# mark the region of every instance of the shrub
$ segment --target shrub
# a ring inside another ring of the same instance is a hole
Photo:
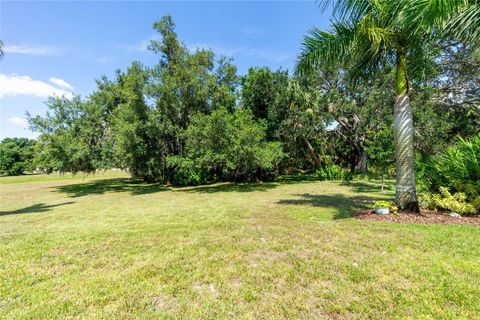
[[[454,211],[461,214],[471,214],[480,211],[477,198],[480,198],[480,134],[470,139],[457,138],[454,144],[443,152],[429,159],[417,159],[417,185],[420,191],[426,192],[422,195],[421,204],[423,201],[423,206],[432,209],[441,209]]]
[[[255,121],[250,110],[238,109],[231,114],[225,108],[220,108],[208,115],[198,113],[192,117],[190,125],[185,133],[186,146],[184,156],[184,160],[180,160],[176,157],[169,160],[169,167],[175,171],[172,175],[172,182],[179,184],[197,184],[201,182],[228,181],[247,181],[270,180],[275,176],[277,165],[284,156],[281,144],[277,142],[266,142],[266,128],[263,123]]]
[[[467,197],[465,193],[459,192],[452,195],[446,187],[440,187],[440,193],[430,194],[421,194],[419,197],[420,206],[424,208],[432,209],[436,209],[447,210],[458,213],[462,215],[469,215],[474,214],[478,211],[473,204],[466,201]]]
[[[330,165],[325,165],[316,171],[316,174],[320,181],[328,180],[351,180],[351,174],[338,165],[332,164]]]
[[[417,179],[423,191],[438,192],[442,186],[447,188],[453,192],[462,192],[466,193],[468,199],[473,200],[475,197],[480,196],[480,134],[468,140],[459,137],[456,139],[455,144],[448,148],[440,154],[429,159],[418,159],[417,164]]]
[[[200,170],[193,160],[185,158],[178,156],[170,156],[166,158],[166,171],[169,176],[167,180],[173,184],[178,186],[197,185],[203,182],[203,178]]]
[[[440,179],[447,184],[450,190],[465,192],[469,198],[473,199],[475,197],[480,195],[480,135],[467,140],[458,137],[455,145],[447,149],[434,160],[434,166]]]

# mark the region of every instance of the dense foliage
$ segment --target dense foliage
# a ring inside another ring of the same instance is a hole
[[[0,143],[0,175],[19,175],[35,169],[33,161],[34,161],[34,149],[36,144],[35,140],[24,138],[5,138]]]
[[[209,115],[198,113],[191,118],[191,123],[184,135],[186,143],[183,157],[176,156],[167,158],[167,162],[173,174],[171,178],[172,183],[180,185],[202,183],[216,181],[244,181],[267,180],[273,177],[277,166],[284,155],[279,142],[266,142],[266,129],[263,124],[255,121],[252,114],[249,110],[237,109],[231,114],[224,108],[219,108]]]
[[[451,210],[460,213],[474,213],[480,210],[480,134],[467,140],[460,137],[456,139],[455,143],[443,151],[427,159],[422,159],[417,163],[418,169],[418,177],[422,184],[421,186],[424,192],[425,206],[432,208],[438,208]]]

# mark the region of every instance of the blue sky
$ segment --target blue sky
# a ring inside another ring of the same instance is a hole
[[[268,66],[275,69],[281,67],[291,70],[299,53],[302,36],[313,26],[324,28],[328,26],[329,13],[319,11],[315,1],[256,2],[252,1],[142,2],[105,1],[93,2],[16,2],[0,1],[0,37],[4,42],[6,54],[0,65],[0,138],[15,136],[32,137],[37,136],[26,128],[25,113],[44,114],[46,110],[44,102],[50,94],[78,94],[85,96],[95,90],[95,80],[102,75],[113,76],[115,69],[125,69],[132,61],[137,60],[147,65],[154,65],[159,57],[145,49],[150,39],[158,38],[151,24],[166,14],[172,14],[178,36],[189,48],[206,47],[212,48],[216,53],[232,57],[242,75],[251,66]]]

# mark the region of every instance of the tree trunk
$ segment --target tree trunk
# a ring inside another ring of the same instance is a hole
[[[400,209],[406,211],[419,212],[419,208],[416,190],[414,170],[413,119],[409,98],[408,89],[408,81],[406,65],[406,54],[404,50],[398,50],[397,55],[396,86],[396,96],[394,108],[394,135],[396,166],[396,201]]]
[[[363,150],[362,150],[358,153],[356,167],[356,171],[359,173],[365,174],[368,173],[367,158],[367,153]]]
[[[318,166],[319,168],[321,164],[321,160],[319,156],[316,152],[315,150],[306,137],[302,137],[303,140],[306,146],[308,151],[312,157],[318,169]]]
[[[381,176],[381,191],[383,194],[384,190],[384,172],[382,169]]]

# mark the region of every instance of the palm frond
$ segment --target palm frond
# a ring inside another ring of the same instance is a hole
[[[452,17],[446,24],[445,27],[446,34],[462,41],[469,43],[480,43],[480,2],[477,2],[463,8],[454,15]]]
[[[367,14],[358,22],[357,35],[358,41],[363,41],[365,45],[369,50],[371,55],[378,55],[382,49],[389,46],[393,46],[395,43],[394,35],[391,29],[384,27],[380,26],[375,20],[375,19],[371,14]]]
[[[333,16],[338,20],[357,20],[370,11],[372,8],[381,4],[381,1],[377,0],[318,0],[321,10],[325,11],[327,7],[332,7],[332,12]]]
[[[301,74],[320,65],[327,65],[344,61],[348,56],[354,52],[353,48],[355,44],[356,30],[353,26],[345,22],[334,22],[329,33],[315,28],[311,29],[306,37],[304,38],[302,52],[299,57],[296,68],[296,73]]]
[[[380,57],[387,55],[390,48],[394,46],[395,37],[389,29],[378,25],[372,16],[374,12],[364,15],[362,19],[354,24],[347,22],[333,22],[330,32],[326,32],[316,29],[312,29],[307,37],[305,37],[303,44],[303,51],[299,57],[296,69],[296,74],[302,74],[309,70],[324,66],[328,66],[332,64],[337,64],[349,66],[350,74],[353,78],[358,77],[371,73],[381,65],[381,61],[386,60]]]
[[[454,15],[457,13],[469,3],[469,0],[401,0],[397,2],[398,21],[400,21],[403,29],[409,31],[410,34],[416,34],[421,33],[426,34],[430,33],[435,29],[442,29],[444,24]]]

